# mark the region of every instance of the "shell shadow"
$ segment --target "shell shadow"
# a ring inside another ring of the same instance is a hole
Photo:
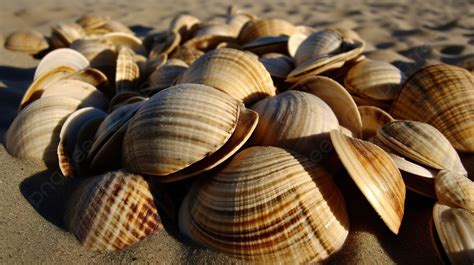
[[[19,187],[22,194],[35,210],[39,214],[47,221],[64,230],[65,228],[63,218],[67,201],[70,193],[71,187],[70,181],[66,180],[59,170],[48,169],[33,175],[27,178],[21,182]]]

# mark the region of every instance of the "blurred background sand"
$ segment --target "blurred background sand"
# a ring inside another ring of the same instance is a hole
[[[367,42],[366,55],[371,58],[391,62],[409,74],[421,66],[440,62],[472,67],[474,63],[474,1],[290,1],[265,0],[261,1],[241,1],[238,6],[264,18],[282,18],[294,23],[318,27],[335,25],[355,29]],[[49,170],[43,165],[12,158],[1,145],[0,150],[0,161],[2,172],[0,176],[0,263],[83,263],[87,262],[110,263],[218,263],[237,262],[223,255],[195,246],[177,233],[176,228],[172,225],[130,248],[112,253],[95,253],[84,250],[72,235],[63,230],[60,215],[66,194],[64,182],[54,169]],[[103,14],[119,20],[131,27],[141,37],[150,32],[164,30],[175,15],[182,12],[190,13],[204,20],[225,12],[230,2],[217,0],[175,1],[142,0],[138,1],[60,0],[0,0],[0,105],[0,138],[16,115],[17,106],[23,93],[32,80],[35,66],[39,62],[26,54],[10,52],[2,48],[6,35],[17,29],[35,29],[45,34],[50,35],[50,26],[60,21],[72,21],[87,13]],[[392,235],[377,215],[350,183],[341,177],[339,182],[343,187],[351,222],[351,233],[342,250],[327,262],[338,264],[437,264],[441,263],[431,243],[429,224],[433,202],[408,192],[404,219],[398,236]]]

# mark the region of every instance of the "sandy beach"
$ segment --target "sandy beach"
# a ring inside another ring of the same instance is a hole
[[[157,232],[143,241],[121,251],[98,253],[84,250],[73,235],[64,230],[62,215],[68,188],[58,170],[38,163],[16,159],[7,153],[3,145],[3,135],[14,118],[22,95],[33,79],[34,69],[39,61],[26,54],[6,50],[3,46],[6,37],[10,32],[20,29],[35,29],[49,36],[51,26],[60,21],[73,21],[82,15],[89,13],[107,15],[128,25],[140,38],[151,32],[164,30],[176,14],[186,12],[205,20],[224,13],[229,3],[221,0],[156,1],[148,0],[135,1],[87,0],[71,1],[67,0],[19,0],[11,1],[1,0],[0,9],[0,102],[0,137],[2,141],[0,148],[0,236],[0,264],[26,263],[67,264],[98,263],[206,264],[224,264],[239,262],[214,251],[199,247],[180,235],[173,223],[165,225],[166,229]],[[474,1],[420,1],[292,1],[264,0],[259,1],[241,1],[239,7],[264,18],[282,18],[294,23],[317,27],[336,26],[354,29],[367,43],[365,54],[367,57],[392,63],[401,69],[408,75],[422,66],[442,62],[474,69]],[[409,192],[405,204],[405,216],[398,236],[391,233],[353,184],[343,175],[337,177],[346,201],[351,224],[350,233],[342,250],[328,260],[328,264],[442,264],[431,241],[430,228],[431,211],[434,201]],[[471,178],[474,173],[474,156],[464,159]]]

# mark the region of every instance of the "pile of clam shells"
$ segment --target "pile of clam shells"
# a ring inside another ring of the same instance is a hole
[[[408,76],[391,64],[363,57],[365,42],[352,30],[336,28],[317,29],[277,19],[265,19],[231,7],[223,16],[205,21],[184,13],[176,16],[165,31],[152,33],[142,39],[121,23],[104,16],[84,15],[74,22],[55,25],[49,38],[36,31],[16,31],[6,39],[5,48],[43,56],[35,72],[34,79],[21,100],[18,114],[5,135],[5,149],[15,157],[40,160],[51,166],[59,167],[65,178],[80,180],[70,197],[64,219],[68,228],[88,250],[116,250],[130,246],[163,227],[160,207],[167,208],[157,186],[192,181],[192,186],[182,185],[184,197],[175,211],[179,231],[200,245],[245,261],[272,263],[305,263],[322,261],[341,249],[350,231],[344,196],[335,182],[335,176],[351,178],[390,231],[397,234],[403,221],[406,189],[437,200],[433,210],[433,236],[438,238],[451,262],[461,264],[474,262],[474,184],[468,177],[459,154],[474,154],[474,78],[472,73],[459,67],[443,64],[427,66]]]

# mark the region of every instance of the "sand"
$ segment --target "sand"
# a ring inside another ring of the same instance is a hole
[[[8,154],[2,145],[0,149],[0,161],[2,172],[0,176],[0,264],[23,263],[132,263],[220,263],[237,262],[221,254],[196,246],[177,233],[176,227],[169,223],[166,229],[127,249],[111,253],[95,253],[84,250],[75,238],[64,230],[61,218],[63,203],[67,194],[63,180],[56,169],[47,169],[43,164],[15,159]],[[474,4],[470,1],[293,1],[263,0],[259,1],[241,1],[240,6],[262,17],[274,17],[283,18],[297,24],[304,24],[317,27],[336,25],[355,29],[368,43],[366,53],[368,57],[393,63],[409,74],[423,65],[442,62],[472,67],[474,59]],[[431,241],[429,225],[433,201],[408,192],[404,219],[398,236],[392,234],[343,173],[338,180],[343,189],[351,222],[351,232],[342,250],[327,262],[337,264],[440,264],[441,260],[437,256]],[[108,15],[125,23],[141,36],[149,32],[165,29],[173,16],[180,12],[189,12],[203,20],[224,12],[228,2],[215,0],[175,1],[142,0],[138,1],[102,1],[18,0],[10,1],[2,0],[0,6],[0,43],[4,42],[6,35],[14,30],[32,28],[49,35],[51,25],[58,21],[75,19],[86,12]],[[0,134],[1,138],[16,114],[16,109],[22,94],[32,80],[34,69],[38,61],[25,54],[10,52],[0,46]],[[472,177],[474,161],[471,156],[469,166]]]

